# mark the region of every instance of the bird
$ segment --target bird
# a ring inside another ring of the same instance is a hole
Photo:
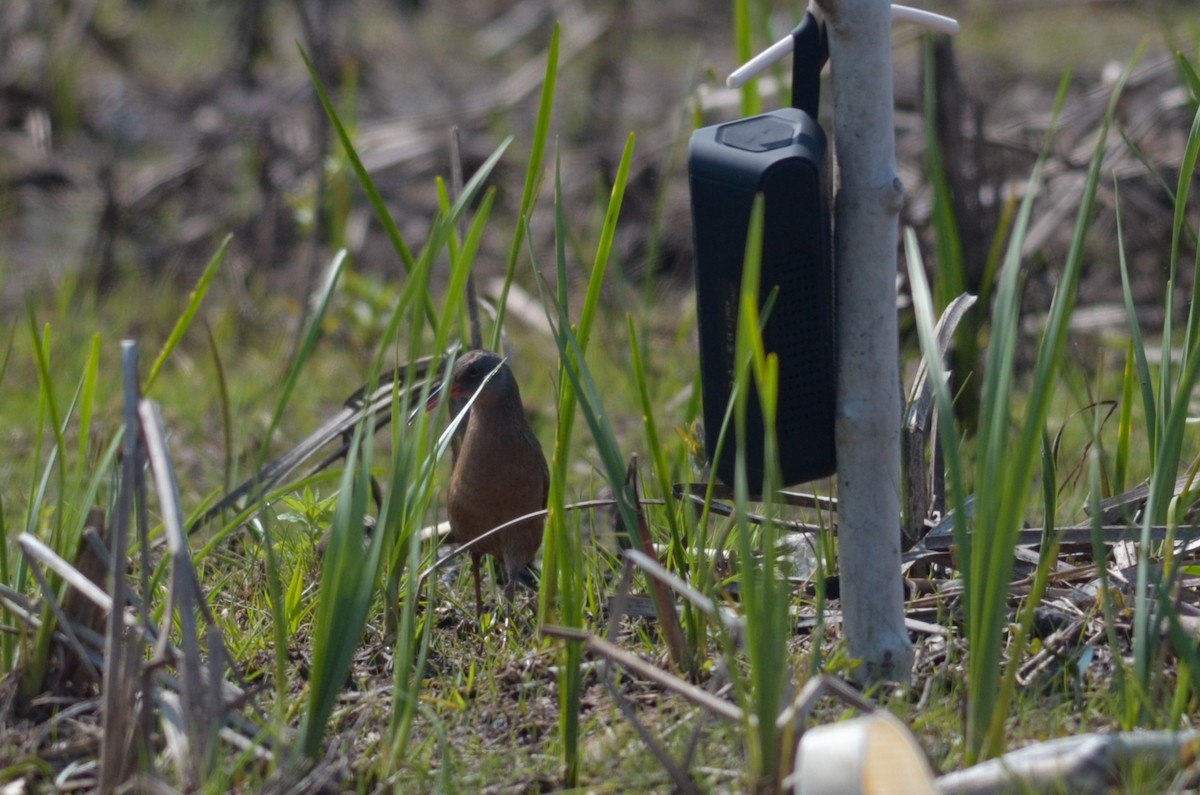
[[[490,351],[478,349],[463,354],[454,364],[447,392],[450,401],[465,400],[478,392],[466,418],[459,451],[453,465],[447,493],[447,509],[450,525],[449,540],[462,546],[500,525],[546,508],[549,490],[549,469],[543,450],[527,419],[517,381],[505,359]],[[534,559],[542,542],[544,515],[524,519],[470,548],[475,591],[477,621],[482,619],[481,559],[488,554],[502,561],[506,575],[505,597],[512,600],[516,581]],[[438,389],[427,399],[426,410],[436,407],[443,394]]]

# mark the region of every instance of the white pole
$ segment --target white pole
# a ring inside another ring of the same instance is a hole
[[[849,654],[862,662],[852,675],[861,682],[895,681],[908,685],[914,654],[905,628],[900,553],[900,447],[901,429],[898,325],[895,296],[897,264],[898,219],[904,196],[895,163],[890,5],[887,0],[815,0],[827,23],[838,183],[835,214],[838,370],[838,406],[836,420],[840,593]]]

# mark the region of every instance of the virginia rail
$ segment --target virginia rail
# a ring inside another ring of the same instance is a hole
[[[543,451],[527,420],[515,377],[506,362],[491,351],[473,350],[457,359],[449,386],[449,399],[466,399],[479,390],[467,418],[459,452],[452,471],[447,500],[451,542],[465,544],[500,525],[546,507],[549,484],[549,470]],[[544,519],[539,516],[523,520],[470,548],[478,620],[482,617],[481,562],[483,555],[491,555],[503,562],[507,580],[504,594],[511,599],[516,580],[535,557],[542,540]],[[430,395],[428,407],[436,406],[440,394]]]

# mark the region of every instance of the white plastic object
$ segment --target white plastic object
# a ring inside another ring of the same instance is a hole
[[[790,34],[764,50],[730,74],[725,83],[730,88],[738,88],[774,63],[793,51],[793,38]],[[956,19],[931,12],[900,5],[892,4],[891,9],[892,20],[913,23],[945,34],[955,34],[959,32],[960,26]]]
[[[933,773],[920,747],[907,727],[886,710],[878,710],[868,715],[837,723],[818,726],[806,731],[799,742],[791,785],[793,795],[937,795]]]

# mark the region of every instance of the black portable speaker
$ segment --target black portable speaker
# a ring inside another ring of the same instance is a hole
[[[737,443],[732,422],[719,459],[714,448],[732,394],[738,305],[751,207],[757,193],[764,196],[765,211],[759,303],[778,291],[762,331],[764,347],[778,356],[780,371],[777,436],[784,485],[826,477],[835,471],[834,417],[835,401],[834,299],[829,215],[822,186],[822,164],[827,140],[817,121],[820,71],[826,58],[823,28],[809,13],[794,32],[793,107],[694,131],[690,142],[688,163],[695,252],[702,392],[706,451],[717,475],[724,483],[732,485]],[[749,396],[744,447],[749,488],[760,493],[764,472],[764,422],[757,395]]]

